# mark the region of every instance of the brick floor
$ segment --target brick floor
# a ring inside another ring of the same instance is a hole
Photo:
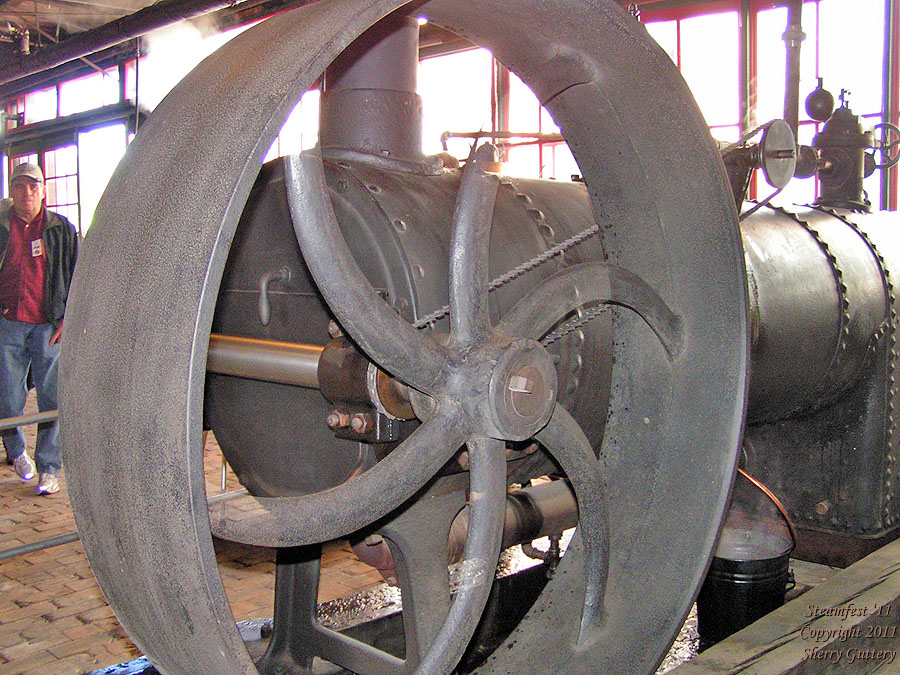
[[[0,675],[38,674],[75,675],[130,660],[140,655],[109,609],[88,565],[80,542],[74,542],[0,561]],[[64,473],[58,495],[38,497],[35,493],[36,480],[24,483],[0,460],[0,551],[74,532],[75,528],[68,500]],[[216,547],[221,576],[236,620],[271,617],[274,594],[274,554],[271,550],[247,547],[225,542]],[[320,602],[329,600],[376,585],[381,580],[376,571],[358,562],[345,541],[330,544],[324,553],[319,595]],[[204,454],[209,495],[221,492],[221,453],[211,435]],[[25,428],[30,454],[33,450],[35,428]],[[238,487],[234,474],[227,472],[226,490]],[[33,399],[28,401],[27,412],[35,411]]]

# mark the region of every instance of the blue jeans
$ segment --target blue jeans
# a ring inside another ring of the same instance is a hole
[[[36,390],[39,411],[58,409],[57,394],[59,343],[49,346],[49,341],[55,330],[52,324],[32,324],[8,320],[0,318],[0,419],[22,415],[26,401],[28,372],[30,367],[32,380]],[[57,422],[39,424],[34,457],[39,473],[59,474],[62,465]],[[2,431],[3,443],[8,457],[14,459],[25,451],[25,439],[21,428]]]

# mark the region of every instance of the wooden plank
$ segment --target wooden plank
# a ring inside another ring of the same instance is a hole
[[[767,675],[825,673],[900,673],[900,541],[895,541],[836,574],[830,579],[670,672],[674,675]]]

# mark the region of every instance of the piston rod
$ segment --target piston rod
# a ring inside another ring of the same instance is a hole
[[[318,368],[319,360],[323,350],[322,346],[214,334],[210,336],[207,364],[208,372],[319,389]]]
[[[578,511],[575,496],[569,483],[564,480],[554,480],[546,483],[525,487],[507,495],[502,546],[506,548],[519,544],[530,542],[541,537],[558,534],[578,524]],[[448,538],[448,559],[451,563],[461,561],[468,530],[468,508],[464,508],[453,521]]]
[[[576,499],[568,480],[554,480],[546,483],[525,487],[507,495],[502,544],[503,549],[516,545],[528,543],[545,536],[556,535],[578,524],[578,512]],[[387,543],[380,537],[375,539],[369,538],[353,545],[353,551],[361,561],[377,569],[385,579],[396,575],[393,558]],[[467,506],[454,519],[448,534],[447,551],[447,562],[451,564],[461,561],[468,531],[469,515]]]
[[[323,346],[246,338],[215,334],[210,336],[207,368],[209,372],[319,389],[317,370]],[[0,419],[0,431],[12,429],[31,424],[38,424],[55,421],[59,415],[56,409],[25,415]]]

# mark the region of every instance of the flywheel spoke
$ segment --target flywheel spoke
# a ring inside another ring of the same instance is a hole
[[[484,163],[495,159],[495,148],[487,143],[472,152],[463,172],[454,214],[450,258],[450,299],[451,333],[459,344],[466,345],[486,336],[490,326],[488,303],[488,291],[489,277],[488,264],[490,235],[494,206],[499,185],[499,178],[480,170]]]
[[[414,665],[420,663],[428,647],[432,644],[448,614],[451,602],[448,567],[448,538],[454,519],[466,502],[462,489],[467,479],[461,474],[451,480],[452,488],[444,490],[442,485],[436,485],[401,514],[379,530],[389,543],[402,596],[404,633],[407,661]]]
[[[223,538],[248,544],[263,546],[292,547],[324,542],[345,536],[384,516],[410,498],[443,466],[465,441],[468,434],[465,420],[455,404],[445,403],[407,439],[384,459],[355,479],[320,492],[299,497],[257,497],[247,494],[211,503],[209,507],[210,522],[213,533]]]
[[[582,306],[594,303],[619,305],[630,309],[642,317],[661,342],[670,360],[675,360],[683,349],[684,339],[681,321],[654,289],[640,277],[621,267],[600,262],[592,262],[571,267],[554,274],[522,298],[504,317],[498,326],[499,331],[513,335],[542,336],[558,322],[560,317]]]
[[[479,623],[491,589],[501,547],[506,503],[506,481],[505,444],[501,441],[476,436],[467,442],[470,460],[469,523],[463,561],[459,568],[459,583],[447,618],[417,669],[416,673],[449,673],[457,664]]]
[[[287,193],[295,231],[307,265],[329,307],[346,331],[367,355],[386,371],[418,390],[430,395],[435,394],[440,372],[446,360],[446,352],[440,345],[415,329],[381,299],[363,274],[344,241],[327,194],[326,183],[321,158],[312,152],[285,158]]]
[[[579,642],[590,642],[603,616],[603,601],[607,578],[609,558],[609,527],[606,494],[599,461],[581,427],[561,405],[557,404],[547,425],[535,436],[556,459],[568,477],[575,492],[579,515],[579,527],[584,547],[584,563],[585,589]]]

